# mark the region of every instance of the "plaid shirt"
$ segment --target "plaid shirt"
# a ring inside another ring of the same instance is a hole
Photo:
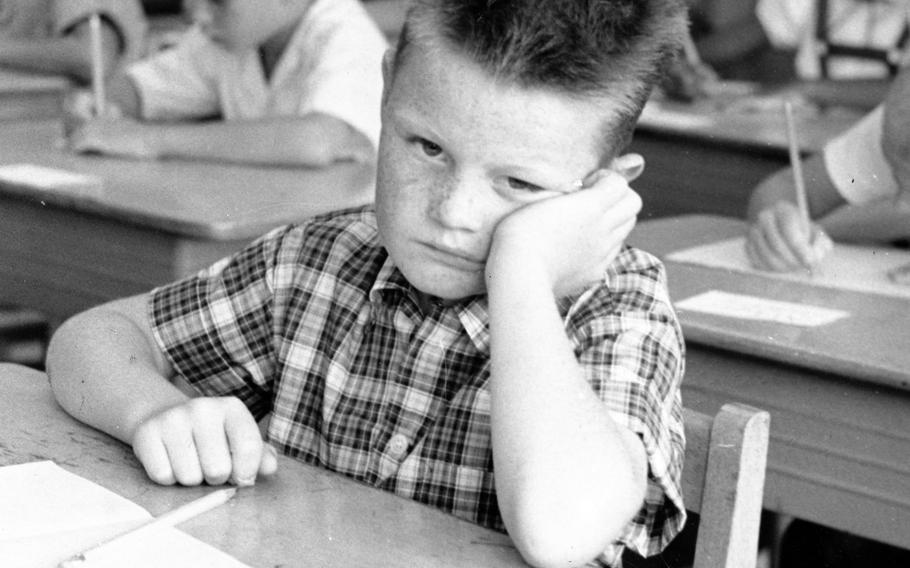
[[[412,288],[379,245],[374,212],[367,208],[326,215],[303,225],[278,228],[235,255],[194,276],[153,291],[150,314],[157,339],[178,372],[206,396],[235,395],[244,401],[258,419],[271,411],[267,439],[287,455],[316,464],[497,530],[504,530],[496,499],[491,445],[489,328],[486,297],[478,296],[422,314]],[[604,282],[559,303],[569,338],[593,388],[615,420],[641,436],[650,462],[646,503],[615,544],[606,551],[597,564],[617,566],[624,544],[644,554],[656,553],[680,529],[685,517],[679,486],[684,447],[679,386],[683,370],[683,339],[665,288],[663,268],[655,258],[626,247],[607,272]]]

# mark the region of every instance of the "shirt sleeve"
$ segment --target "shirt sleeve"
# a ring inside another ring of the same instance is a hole
[[[298,113],[303,114],[318,112],[339,118],[366,136],[377,148],[380,129],[380,111],[382,91],[382,58],[387,48],[386,40],[364,9],[357,2],[345,3],[338,7],[332,7],[329,2],[315,3],[312,9],[316,11],[303,34],[302,49],[308,62]]]
[[[256,241],[245,249],[188,278],[154,289],[151,294],[148,309],[154,337],[176,371],[205,396],[238,396],[258,419],[270,411],[271,391],[275,363],[272,318],[273,293],[269,280],[282,236],[289,229],[280,227]]]
[[[681,488],[681,478],[685,447],[685,440],[680,388],[684,370],[684,345],[682,333],[668,296],[663,266],[651,255],[626,247],[609,269],[604,283],[585,292],[569,309],[566,324],[577,350],[577,355],[593,388],[604,402],[613,419],[639,436],[646,451],[649,469],[646,496],[642,507],[620,536],[620,541],[643,556],[650,556],[662,550],[682,528],[686,517]]]
[[[182,120],[213,117],[219,115],[220,107],[214,69],[223,63],[218,59],[225,59],[198,28],[192,28],[184,34],[178,44],[130,66],[126,71],[140,95],[142,118],[149,120]]]
[[[892,196],[898,195],[898,186],[891,169],[884,156],[882,148],[882,135],[884,108],[879,106],[849,129],[827,143],[823,150],[823,157],[827,172],[838,191],[849,204],[861,204]]]

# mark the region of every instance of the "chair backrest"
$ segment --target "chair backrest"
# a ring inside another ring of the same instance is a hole
[[[683,496],[688,509],[700,515],[693,568],[754,568],[757,560],[759,531],[766,466],[770,418],[767,412],[739,404],[725,404],[714,417],[684,408],[687,445],[683,477]]]

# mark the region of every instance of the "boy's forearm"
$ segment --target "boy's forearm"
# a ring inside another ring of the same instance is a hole
[[[328,165],[337,161],[373,161],[374,150],[366,137],[342,121],[325,115],[312,114],[300,117],[280,117],[256,120],[218,121],[199,123],[148,123],[160,157],[177,157],[265,165],[315,167]]]
[[[137,425],[150,416],[186,400],[187,396],[169,382],[165,376],[171,372],[149,345],[148,340],[134,322],[117,311],[102,306],[75,317],[63,324],[54,335],[48,349],[47,370],[54,393],[61,406],[76,418],[130,444]]]
[[[488,288],[490,307],[492,372],[491,381],[493,446],[499,504],[510,533],[528,560],[541,565],[559,565],[571,561],[584,563],[603,551],[641,506],[646,478],[644,451],[638,438],[616,425],[585,379],[564,330],[550,288],[516,257],[513,268],[491,276]]]

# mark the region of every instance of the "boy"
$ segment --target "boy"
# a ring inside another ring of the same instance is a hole
[[[747,252],[754,266],[767,270],[790,271],[809,269],[819,264],[831,249],[829,236],[836,241],[892,242],[910,238],[910,69],[905,67],[897,75],[888,92],[885,102],[844,133],[827,143],[822,152],[805,160],[803,166],[810,216],[818,221],[805,228],[795,203],[795,194],[792,170],[787,168],[773,174],[759,184],[750,197],[748,216],[752,223],[747,239]]]
[[[133,66],[111,81],[108,91],[116,111],[95,120],[86,104],[72,103],[76,120],[85,122],[70,135],[70,146],[78,152],[100,152],[149,159],[172,157],[283,166],[320,166],[339,160],[373,161],[378,137],[381,88],[381,59],[388,43],[357,0],[192,0],[189,8],[196,24],[177,45]]]
[[[102,35],[103,57],[106,74],[122,63],[134,60],[141,56],[145,48],[146,20],[141,5],[137,0],[0,0],[0,65],[22,70],[64,75],[84,84],[89,83],[92,77],[92,69],[88,18],[95,12],[102,14]]]
[[[619,565],[623,546],[653,554],[678,532],[685,515],[678,485],[684,448],[679,386],[683,370],[683,342],[658,260],[622,245],[642,202],[626,183],[641,171],[641,157],[621,153],[661,68],[685,34],[685,9],[674,0],[522,0],[502,1],[424,0],[413,3],[397,49],[383,61],[384,92],[375,207],[331,214],[298,226],[281,228],[194,278],[89,311],[64,324],[52,340],[47,369],[61,405],[79,418],[129,443],[153,480],[163,483],[247,483],[276,469],[273,452],[259,439],[256,420],[271,412],[266,438],[283,452],[492,528],[507,529],[523,557],[538,566]],[[190,400],[166,379],[180,375],[203,396]]]

